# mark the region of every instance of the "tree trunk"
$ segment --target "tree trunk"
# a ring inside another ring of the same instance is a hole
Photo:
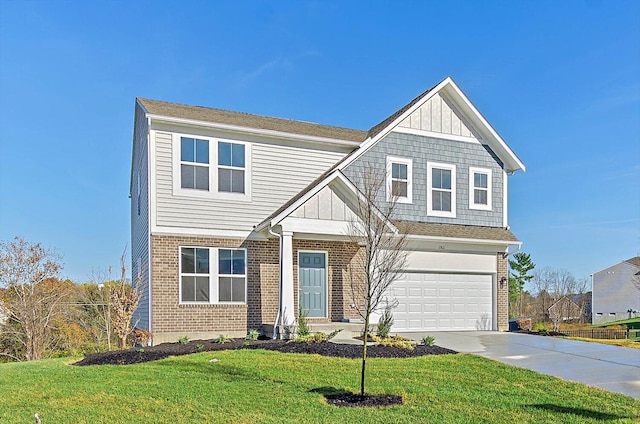
[[[369,314],[367,314],[364,327],[363,346],[362,366],[361,369],[361,379],[360,396],[364,398],[365,392],[365,372],[366,368],[367,346],[368,337],[369,321]]]

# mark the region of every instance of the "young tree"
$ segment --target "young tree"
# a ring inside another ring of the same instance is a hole
[[[133,315],[138,306],[140,297],[138,290],[126,281],[126,271],[125,252],[121,257],[120,263],[121,275],[120,280],[110,287],[109,297],[109,301],[112,313],[110,319],[114,334],[120,339],[120,345],[121,349],[125,349],[127,345],[127,339],[133,332],[135,325],[132,321]]]
[[[4,325],[4,330],[14,342],[22,347],[20,356],[15,356],[13,359],[38,360],[55,345],[55,325],[63,310],[64,304],[70,293],[69,285],[55,278],[62,267],[59,257],[53,252],[43,247],[38,243],[31,243],[20,237],[15,237],[13,241],[0,241],[0,286],[7,288],[4,292],[4,307],[7,320]]]
[[[522,315],[522,293],[527,282],[534,277],[528,273],[535,268],[535,264],[531,260],[530,255],[523,252],[514,253],[514,260],[509,260],[509,264],[512,271],[509,276],[509,304],[512,310],[511,311],[512,316],[516,314],[513,307],[518,301],[518,315]]]
[[[360,252],[353,261],[362,279],[352,277],[350,286],[356,310],[364,322],[363,350],[361,372],[360,396],[365,396],[365,377],[367,353],[367,343],[371,314],[379,309],[387,298],[391,284],[403,273],[406,267],[406,234],[392,230],[391,223],[397,203],[397,197],[393,196],[388,202],[385,198],[385,176],[370,166],[364,166],[358,186],[361,191],[357,204],[357,217],[350,224],[350,240],[360,245]]]

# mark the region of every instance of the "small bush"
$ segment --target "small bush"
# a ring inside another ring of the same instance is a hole
[[[253,329],[250,329],[245,338],[245,340],[257,340],[260,334],[257,330]]]
[[[197,344],[196,347],[197,351],[202,351],[204,348],[204,344]]]
[[[147,346],[152,339],[153,338],[152,333],[146,330],[142,329],[136,329],[132,334],[132,341],[134,345]]]
[[[426,346],[431,347],[435,344],[435,338],[432,336],[426,336],[421,339],[422,344]]]
[[[317,343],[324,342],[329,340],[329,336],[326,334],[321,332],[317,332],[315,333],[302,336],[298,335],[294,340],[295,342],[308,343]]]
[[[383,311],[378,323],[376,335],[381,338],[388,338],[392,326],[394,322],[391,307],[388,303]]]
[[[410,339],[399,336],[398,335],[384,338],[372,335],[371,337],[372,341],[376,343],[376,345],[390,347],[395,347],[404,349],[409,350],[414,350],[415,346],[415,342]]]
[[[179,338],[178,341],[181,344],[188,344],[190,339],[189,338],[189,337],[185,335],[185,336]]]
[[[215,340],[216,343],[222,344],[233,341],[232,340],[232,339],[222,334],[220,334]]]
[[[307,320],[308,315],[308,311],[303,311],[301,307],[299,310],[298,322],[297,335],[303,337],[308,336],[311,334],[311,330],[309,324]]]
[[[548,330],[545,323],[543,322],[536,322],[533,326],[533,330],[539,332],[545,332],[545,334]]]

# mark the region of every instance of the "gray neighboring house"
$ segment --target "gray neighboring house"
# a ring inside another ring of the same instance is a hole
[[[640,286],[640,266],[640,255],[595,272],[592,275],[592,324],[600,324],[640,316]]]

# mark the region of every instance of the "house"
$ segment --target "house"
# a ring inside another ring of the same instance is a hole
[[[243,336],[251,328],[281,337],[296,321],[299,308],[306,311],[312,324],[349,321],[357,318],[350,282],[360,277],[353,264],[360,247],[348,240],[349,223],[354,219],[362,170],[370,166],[387,174],[386,190],[377,201],[386,202],[392,191],[399,196],[397,214],[389,229],[408,233],[408,267],[390,291],[397,301],[393,331],[507,330],[508,299],[507,256],[522,245],[508,227],[507,177],[525,166],[450,77],[445,79],[376,125],[365,131],[140,98],[136,98],[131,176],[132,276],[143,296],[133,321],[154,334],[154,343],[185,337]]]
[[[640,316],[640,256],[636,256],[591,274],[592,282],[592,324],[598,324],[632,318]]]
[[[566,322],[570,321],[583,323],[583,321],[590,320],[591,310],[591,293],[586,293],[582,294],[572,294],[563,296],[553,302],[547,311],[550,319],[557,322]]]

